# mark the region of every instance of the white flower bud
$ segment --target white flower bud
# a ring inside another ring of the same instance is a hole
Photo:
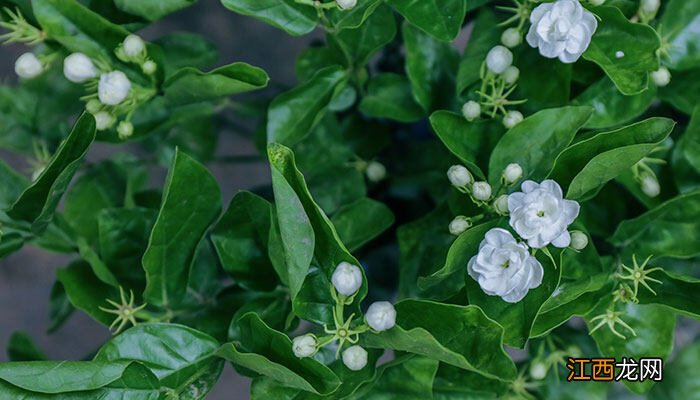
[[[370,305],[365,315],[365,320],[372,329],[376,331],[384,331],[393,328],[396,322],[396,311],[394,307],[390,302],[384,301],[378,301],[380,302],[375,302]]]
[[[512,27],[507,29],[503,32],[501,37],[501,41],[503,45],[509,48],[512,48],[517,46],[521,43],[522,39],[520,32],[517,28]]]
[[[108,129],[113,125],[115,121],[115,117],[111,114],[105,111],[100,111],[96,113],[95,112],[94,116],[96,123],[96,130],[101,131]]]
[[[117,105],[126,99],[130,92],[131,88],[131,83],[125,74],[120,71],[112,71],[112,72],[101,74],[98,86],[98,98],[103,104],[110,105]]]
[[[604,4],[605,2],[605,0],[589,0],[589,3],[594,6],[600,6]]]
[[[343,295],[348,296],[354,295],[362,285],[363,278],[362,277],[362,273],[359,267],[344,261],[339,263],[331,277],[331,281],[337,292]]]
[[[15,71],[18,76],[22,78],[29,79],[33,78],[39,75],[43,72],[44,68],[42,64],[36,56],[32,52],[28,52],[19,56],[15,63]]]
[[[504,126],[508,129],[510,129],[514,127],[521,122],[524,118],[522,114],[518,111],[514,110],[510,111],[504,116],[503,121]]]
[[[508,67],[512,65],[513,55],[511,51],[507,48],[501,45],[497,45],[490,50],[487,55],[486,59],[486,63],[489,70],[496,74],[500,74],[504,72]]]
[[[130,122],[126,121],[122,121],[118,124],[117,128],[117,131],[119,138],[123,140],[127,139],[133,135],[133,126]]]
[[[483,201],[487,201],[491,196],[492,189],[489,183],[482,181],[473,183],[472,190],[473,196],[476,200]]]
[[[534,380],[541,380],[545,378],[547,374],[547,366],[541,360],[536,360],[531,363],[529,370],[530,377]]]
[[[316,353],[317,349],[317,341],[315,337],[311,334],[305,334],[307,335],[298,336],[294,338],[292,344],[292,348],[294,353],[298,358],[311,357]]]
[[[86,110],[93,115],[97,113],[101,110],[103,105],[102,104],[99,100],[95,99],[90,99],[86,104]]]
[[[447,174],[449,180],[453,186],[459,188],[467,186],[471,183],[473,178],[467,168],[461,165],[453,165],[448,169]]]
[[[336,0],[336,2],[339,7],[340,8],[344,10],[349,10],[355,7],[357,3],[357,0]]]
[[[32,181],[36,181],[42,175],[46,168],[46,165],[40,164],[36,166],[36,167],[32,174]]]
[[[365,173],[370,182],[378,182],[382,180],[386,177],[386,169],[384,165],[376,161],[370,161],[367,166]]]
[[[670,83],[671,79],[671,75],[669,70],[665,67],[661,67],[660,69],[651,73],[651,77],[656,86],[661,87],[665,87]]]
[[[589,240],[587,235],[580,231],[570,231],[571,240],[570,247],[576,250],[580,250],[584,249],[587,245]]]
[[[95,78],[97,76],[98,72],[91,59],[83,53],[73,53],[65,58],[63,68],[64,76],[70,81],[76,83],[81,83],[89,79]]]
[[[361,347],[357,345],[353,345],[344,351],[342,355],[342,360],[346,367],[353,371],[359,371],[367,365],[368,352]]]
[[[471,227],[472,223],[466,217],[462,216],[458,216],[450,222],[448,227],[449,231],[452,235],[458,236],[459,235]]]
[[[467,121],[472,121],[480,116],[481,112],[481,106],[478,102],[470,100],[465,103],[462,107],[462,114]]]
[[[140,36],[134,34],[130,34],[124,39],[123,43],[123,47],[124,53],[127,57],[132,58],[137,58],[141,56],[145,52],[146,48],[145,44],[143,40]]]
[[[650,15],[655,15],[659,9],[660,7],[660,0],[642,0],[640,4],[640,10],[644,13]]]
[[[157,64],[152,60],[147,60],[143,63],[142,68],[142,70],[145,74],[150,75],[154,74],[156,72],[157,68]]]
[[[518,79],[520,74],[520,70],[517,67],[513,66],[509,66],[503,73],[503,78],[506,83],[510,85],[514,84]]]
[[[654,175],[650,174],[645,174],[641,179],[641,190],[649,197],[657,197],[660,193],[660,187],[659,183],[657,179]]]
[[[494,202],[494,208],[497,213],[501,215],[505,215],[508,214],[508,195],[503,195],[499,196]]]
[[[523,171],[521,166],[517,163],[508,164],[504,170],[502,175],[506,183],[509,184],[515,183],[517,181],[522,177]]]

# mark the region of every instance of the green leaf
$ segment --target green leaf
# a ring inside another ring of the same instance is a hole
[[[295,2],[294,0],[222,0],[222,4],[227,8],[237,13],[250,16],[281,29],[290,34],[296,36],[303,35],[312,31],[316,26],[318,18],[317,14],[313,7]]]
[[[139,16],[149,21],[156,21],[167,15],[179,10],[193,5],[197,0],[161,0],[154,2],[135,0],[115,0],[115,5],[121,10],[131,14]]]
[[[590,86],[574,100],[574,104],[593,107],[594,111],[590,119],[584,127],[593,129],[614,127],[630,121],[636,118],[645,112],[655,98],[656,92],[656,86],[652,87],[636,95],[628,96],[623,95],[617,90],[608,77],[602,79]]]
[[[28,184],[27,180],[2,160],[0,160],[0,210],[5,210],[15,202],[20,196]]]
[[[321,69],[313,78],[301,85],[276,97],[271,104],[268,113],[267,138],[269,143],[275,142],[287,145],[291,145],[298,142],[310,133],[312,129],[324,116],[332,99],[343,87],[347,79],[346,72],[337,66]]]
[[[47,359],[47,357],[36,345],[31,336],[24,332],[16,331],[9,338],[7,352],[10,361],[42,361]]]
[[[523,170],[523,180],[530,179],[538,181],[544,178],[553,166],[555,158],[571,143],[577,131],[586,123],[592,112],[591,107],[567,107],[543,110],[525,119],[507,132],[500,140],[491,154],[489,162],[489,181],[493,184],[498,183],[505,167],[511,163],[519,163]]]
[[[420,106],[416,103],[412,96],[410,83],[406,77],[401,75],[390,73],[381,73],[371,78],[368,84],[366,93],[359,106],[360,111],[366,115],[379,118],[387,118],[403,122],[414,122],[422,118],[424,113]]]
[[[371,15],[366,22],[356,29],[349,29],[343,30],[334,35],[328,37],[334,43],[338,45],[352,65],[359,67],[363,67],[376,52],[392,40],[396,34],[396,27],[395,18],[390,8],[382,5],[375,10]]]
[[[485,315],[479,307],[473,305],[465,306],[450,305],[419,300],[408,299],[395,304],[397,312],[397,326],[379,334],[362,336],[361,341],[366,347],[387,348],[417,354],[468,370],[477,372],[486,377],[502,380],[513,380],[516,376],[516,367],[502,348],[503,330],[499,325]]]
[[[479,12],[476,18],[472,32],[459,64],[457,79],[457,94],[461,94],[468,88],[480,80],[480,71],[487,54],[494,45],[500,41],[501,31],[497,25],[499,21],[493,11],[488,8],[483,8]],[[471,5],[472,1],[466,2]]]
[[[141,260],[147,276],[147,285],[143,296],[149,304],[166,307],[174,305],[181,300],[186,290],[188,273],[197,246],[212,222],[218,217],[221,207],[221,193],[217,183],[209,171],[202,165],[182,152],[177,151],[165,183],[165,189],[160,210],[149,240],[148,249]]]
[[[164,57],[163,62],[163,67],[165,71],[165,76],[168,77],[173,73],[178,70],[185,67],[205,68],[215,63],[218,58],[218,53],[216,45],[203,36],[187,32],[174,32],[160,37],[152,42],[162,48]]]
[[[78,251],[80,255],[91,267],[96,277],[102,281],[114,287],[118,287],[119,283],[117,279],[101,259],[97,253],[83,237],[77,239]]]
[[[327,11],[328,17],[334,29],[339,31],[345,29],[355,29],[362,25],[383,2],[382,0],[366,0],[362,1],[359,1],[356,6],[349,10],[344,10],[337,8],[333,8]]]
[[[177,71],[164,82],[163,87],[165,97],[170,105],[182,105],[204,101],[260,89],[266,87],[269,79],[268,75],[261,69],[242,62],[238,62],[218,68],[206,73],[191,67],[186,67]]]
[[[505,393],[509,391],[510,387],[510,383],[493,379],[488,379],[477,373],[457,368],[447,364],[440,364],[433,383],[433,389],[432,398],[438,400],[487,399],[491,399],[502,398]]]
[[[670,271],[660,270],[650,274],[651,277],[661,281],[661,283],[648,282],[656,294],[652,293],[647,289],[640,286],[638,296],[640,304],[659,304],[670,308],[679,313],[696,319],[700,319],[700,311],[697,306],[700,300],[700,280],[692,277],[671,272]],[[663,266],[663,263],[656,263],[651,264]]]
[[[394,223],[394,216],[390,208],[382,203],[369,198],[363,198],[338,210],[331,218],[332,222],[336,229],[341,240],[348,248],[350,252],[360,248],[366,243],[378,236],[387,229]]]
[[[659,61],[656,53],[660,46],[660,40],[658,34],[649,26],[645,24],[631,23],[618,8],[607,6],[601,6],[593,10],[601,20],[587,50],[583,55],[584,59],[594,62],[600,66],[623,94],[628,95],[638,94],[647,89],[649,73],[655,71],[659,68]]]
[[[563,63],[555,59],[549,59],[541,56],[538,51],[527,46],[521,46],[522,51],[515,53],[515,63],[520,71],[518,82],[517,98],[527,99],[526,103],[521,106],[526,110],[531,110],[535,112],[545,108],[560,107],[568,104],[571,90],[572,72],[572,65]]]
[[[114,315],[103,311],[98,307],[110,307],[106,300],[119,301],[119,294],[115,288],[103,282],[97,278],[89,265],[83,261],[77,261],[57,271],[57,279],[63,287],[70,301],[74,306],[90,315],[91,317],[104,325],[109,326],[115,318]]]
[[[663,38],[664,48],[662,55],[663,63],[670,68],[676,70],[685,70],[700,66],[700,54],[697,49],[700,48],[700,37],[697,35],[700,30],[700,3],[680,0],[671,0],[665,4],[664,12],[658,24],[658,34]]]
[[[692,343],[681,349],[675,358],[671,362],[664,365],[664,373],[662,382],[657,382],[649,393],[649,399],[656,400],[682,400],[695,398],[700,391],[700,370],[697,363],[700,359],[700,344]]]
[[[274,379],[286,386],[303,390],[322,395],[327,395],[335,391],[340,384],[339,379],[329,368],[312,358],[297,358],[292,351],[292,342],[286,335],[270,328],[254,313],[248,313],[239,318],[237,323],[233,342],[224,345],[215,353],[220,357],[227,359],[238,365]]]
[[[388,0],[387,3],[393,7],[411,23],[437,39],[443,41],[452,41],[457,35],[462,25],[466,13],[467,1],[463,0]]]
[[[691,115],[696,105],[700,103],[700,80],[697,79],[700,69],[692,69],[690,70],[674,72],[672,79],[669,85],[658,90],[661,99],[669,103],[675,108],[686,114]]]
[[[662,142],[672,131],[675,124],[672,120],[664,118],[653,118],[610,132],[600,133],[588,139],[576,143],[565,150],[556,158],[555,165],[549,176],[564,188],[568,187],[566,197],[572,199],[581,199],[607,182],[630,168],[647,155]]]
[[[49,317],[50,323],[46,333],[53,333],[61,327],[70,316],[75,309],[71,303],[60,281],[55,281],[52,287],[50,295],[49,312]]]
[[[38,234],[44,231],[51,221],[56,208],[62,196],[81,163],[90,145],[95,137],[95,120],[90,114],[83,114],[77,121],[70,134],[60,146],[43,172],[22,194],[6,213],[13,219],[26,221],[32,223],[32,231]]]
[[[365,393],[360,393],[350,399],[385,400],[389,400],[399,398],[403,400],[422,400],[432,398],[433,381],[439,364],[438,362],[429,358],[419,357],[413,357],[405,361],[401,360],[397,360],[388,364],[381,370],[381,374]]]

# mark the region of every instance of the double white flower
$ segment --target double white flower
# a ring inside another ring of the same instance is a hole
[[[358,291],[362,284],[363,278],[360,268],[347,262],[344,261],[338,264],[331,278],[331,281],[337,292],[345,296],[352,296]]]
[[[531,12],[530,19],[532,24],[526,37],[528,44],[533,47],[538,48],[541,55],[548,58],[556,58],[565,63],[572,63],[578,60],[584,51],[588,48],[593,34],[597,28],[597,21],[594,15],[582,7],[578,0],[558,0],[553,3],[545,3],[538,6]]]
[[[131,83],[125,74],[119,70],[101,74],[98,86],[98,97],[101,102],[106,105],[110,105],[114,106],[119,104],[127,98],[131,90]]]
[[[96,77],[98,73],[97,69],[91,59],[85,54],[77,52],[78,53],[73,53],[64,59],[64,69],[63,67],[64,76],[70,81],[76,83],[81,83]]]

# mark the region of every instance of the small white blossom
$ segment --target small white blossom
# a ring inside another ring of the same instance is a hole
[[[488,53],[486,57],[486,65],[490,71],[496,74],[500,74],[504,72],[508,67],[512,65],[513,55],[511,51],[507,48],[503,46],[497,45],[491,49]]]
[[[567,228],[575,219],[578,215],[580,207],[576,201],[564,199],[561,188],[554,180],[546,180],[539,184],[528,179],[521,186],[522,192],[516,192],[509,195],[508,200],[508,206],[510,214],[510,225],[532,248],[542,248],[550,244],[562,248],[570,245],[570,236]]]
[[[623,51],[619,50],[615,53],[616,58],[622,58],[626,55],[625,54]]]
[[[451,184],[455,187],[459,188],[464,187],[470,184],[473,180],[472,176],[466,167],[459,165],[453,165],[448,169],[447,174],[449,180]]]
[[[359,371],[367,365],[368,352],[361,347],[357,345],[353,345],[344,351],[342,355],[342,360],[346,367],[353,371]]]
[[[547,367],[545,363],[540,360],[535,360],[530,366],[529,371],[530,377],[534,380],[541,380],[545,378],[547,374]]]
[[[125,74],[120,71],[113,71],[108,73],[103,73],[100,77],[98,88],[98,98],[103,104],[110,105],[118,105],[127,98],[131,90],[131,83]]]
[[[650,174],[644,174],[641,179],[641,189],[647,196],[652,198],[657,197],[660,193],[660,186],[658,181],[654,175]]]
[[[137,58],[143,55],[146,49],[145,43],[141,37],[134,34],[130,34],[124,39],[123,44],[123,48],[124,54],[128,57],[132,59]]]
[[[600,6],[604,4],[605,2],[605,0],[589,0],[589,3],[594,6]]]
[[[74,53],[68,56],[64,60],[64,64],[63,68],[64,76],[70,81],[76,83],[81,83],[96,77],[98,73],[97,69],[91,59],[83,53]]]
[[[528,44],[533,47],[538,48],[541,55],[548,58],[556,58],[565,63],[572,63],[578,60],[584,51],[588,48],[593,34],[597,28],[597,21],[594,15],[582,7],[578,0],[558,0],[553,3],[543,3],[536,7],[530,15],[531,26],[526,37]]]
[[[384,165],[376,161],[370,161],[367,166],[365,173],[370,182],[378,182],[382,180],[386,177],[386,169]]]
[[[22,78],[29,79],[33,78],[39,75],[44,71],[44,67],[37,57],[31,52],[27,52],[19,56],[15,63],[15,71],[18,76]]]
[[[580,231],[570,231],[571,240],[570,247],[576,250],[580,250],[584,249],[587,245],[589,240],[587,235]]]
[[[491,187],[489,183],[482,181],[473,183],[472,190],[473,197],[477,200],[483,201],[487,201],[491,196],[492,191]]]
[[[660,7],[660,0],[642,0],[640,4],[640,10],[644,13],[651,16],[655,15],[658,11]]]
[[[518,46],[521,42],[522,38],[521,37],[520,31],[516,28],[511,27],[511,28],[506,29],[503,33],[501,37],[501,41],[504,46],[511,48]]]
[[[339,263],[331,277],[331,281],[338,293],[346,296],[350,296],[356,293],[361,286],[363,280],[360,268],[347,262],[344,261]]]
[[[336,2],[339,7],[340,8],[344,10],[349,10],[355,7],[357,3],[357,0],[336,0]]]
[[[514,127],[520,123],[524,118],[524,117],[521,112],[514,110],[510,110],[503,118],[503,122],[504,126],[508,129],[510,129]]]
[[[384,331],[393,328],[396,322],[396,311],[394,307],[390,302],[384,301],[378,301],[380,302],[375,302],[370,305],[365,315],[365,320],[372,329],[376,331]]]
[[[529,253],[528,248],[524,243],[518,243],[509,231],[499,228],[493,228],[486,233],[484,240],[480,244],[478,254],[472,257],[468,263],[468,273],[474,280],[478,282],[481,288],[486,294],[500,296],[505,302],[514,303],[523,299],[529,290],[537,287],[542,283],[543,269],[538,260]]]
[[[156,72],[157,68],[157,64],[152,60],[147,60],[143,63],[142,67],[142,71],[146,74],[151,75]]]
[[[307,335],[298,336],[294,338],[292,344],[292,348],[294,353],[298,358],[311,357],[316,353],[317,349],[317,341],[315,337],[311,334],[305,334]]]
[[[656,86],[661,87],[665,87],[670,83],[671,79],[671,75],[669,70],[665,67],[661,67],[660,69],[651,73],[652,80]]]
[[[518,79],[520,74],[520,70],[517,67],[513,66],[509,66],[503,73],[503,78],[506,83],[510,85],[514,84]]]
[[[133,126],[130,122],[126,121],[122,121],[118,124],[117,128],[117,132],[120,139],[125,140],[132,136],[133,134]]]
[[[523,171],[521,166],[517,163],[511,163],[507,165],[502,174],[503,178],[507,184],[511,184],[516,182],[522,177]]]
[[[115,117],[111,114],[105,111],[100,111],[96,113],[95,112],[94,116],[96,123],[96,130],[101,131],[108,129],[113,125],[115,121]]]
[[[472,121],[480,116],[481,112],[481,105],[475,101],[471,100],[464,103],[462,107],[462,114],[467,121]]]
[[[501,215],[506,215],[508,212],[508,195],[503,195],[499,196],[494,202],[494,208],[497,213]]]
[[[472,226],[471,222],[464,216],[458,216],[451,221],[448,227],[449,231],[452,235],[458,236],[459,235],[468,229]]]
[[[95,99],[91,99],[86,103],[86,107],[85,107],[88,112],[94,115],[102,109],[103,105],[99,100]]]

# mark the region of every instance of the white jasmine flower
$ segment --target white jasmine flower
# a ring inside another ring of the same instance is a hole
[[[640,10],[644,13],[648,15],[655,15],[658,11],[660,7],[660,0],[642,0],[640,4]]]
[[[124,140],[132,136],[133,134],[133,126],[130,122],[126,121],[122,121],[118,124],[117,128],[117,132],[120,139]]]
[[[344,261],[339,263],[331,277],[331,281],[338,293],[346,296],[350,296],[356,293],[361,286],[363,280],[360,268],[347,262]]]
[[[671,79],[671,75],[669,70],[665,67],[661,67],[660,69],[651,73],[652,79],[656,86],[661,87],[665,87],[670,83]]]
[[[370,182],[378,182],[382,180],[386,177],[386,169],[384,165],[376,161],[370,161],[367,166],[365,173]]]
[[[339,7],[340,8],[344,10],[349,10],[355,7],[357,3],[357,0],[336,0],[336,2]]]
[[[15,71],[18,76],[22,78],[29,79],[33,78],[39,75],[44,71],[44,67],[37,57],[31,52],[27,52],[19,56],[15,63]]]
[[[508,212],[508,195],[503,195],[499,196],[494,202],[494,208],[497,213],[501,215],[506,215]]]
[[[521,42],[522,38],[520,32],[517,28],[512,27],[505,30],[501,36],[501,41],[504,46],[511,48],[518,46]]]
[[[459,165],[453,165],[448,169],[447,174],[449,180],[453,186],[459,188],[464,187],[470,184],[473,180],[472,176],[466,167]]]
[[[582,250],[587,246],[588,242],[588,236],[584,233],[577,230],[570,232],[571,240],[570,247],[576,250]]]
[[[547,374],[547,367],[545,363],[540,360],[534,360],[530,366],[529,371],[530,377],[534,380],[541,380],[545,378]]]
[[[464,216],[458,216],[453,219],[450,223],[448,227],[449,231],[452,235],[458,236],[459,235],[468,229],[472,226],[471,222]]]
[[[503,122],[504,126],[508,129],[510,129],[514,127],[521,122],[524,118],[524,117],[521,112],[514,110],[510,110],[503,118]]]
[[[467,121],[472,121],[480,116],[481,112],[481,106],[477,101],[470,100],[463,104],[462,109],[462,114]]]
[[[473,183],[472,190],[473,197],[477,200],[483,201],[487,201],[491,196],[492,191],[491,187],[489,183],[482,181]]]
[[[578,0],[558,0],[553,3],[542,3],[531,12],[530,19],[532,24],[526,37],[528,44],[533,47],[538,48],[541,55],[548,58],[556,58],[565,63],[572,63],[578,60],[584,51],[588,48],[593,34],[597,28],[597,21],[593,14],[583,8]]]
[[[342,360],[346,367],[353,371],[359,371],[367,365],[367,358],[368,354],[366,350],[361,347],[357,345],[353,345],[344,351],[342,355]]]
[[[514,303],[523,299],[529,290],[537,287],[542,283],[543,269],[538,260],[529,253],[528,248],[524,243],[517,243],[511,233],[501,228],[493,228],[486,233],[484,240],[480,244],[478,254],[472,257],[468,263],[468,274],[479,283],[480,287],[486,294],[500,296],[505,302]]]
[[[372,329],[376,331],[384,331],[392,328],[395,326],[396,318],[396,312],[394,307],[390,302],[384,301],[378,301],[380,302],[375,302],[370,305],[365,315],[365,320]]]
[[[157,68],[157,64],[152,60],[147,60],[143,63],[142,67],[142,71],[146,74],[151,75],[156,72]]]
[[[134,34],[130,34],[124,39],[123,44],[123,48],[124,54],[128,57],[132,59],[137,58],[143,55],[146,49],[145,43],[141,37]]]
[[[100,111],[96,113],[95,112],[94,116],[96,123],[96,130],[101,131],[108,129],[113,125],[115,121],[115,117],[111,114],[105,111]]]
[[[514,84],[518,79],[520,74],[520,72],[518,68],[514,66],[509,66],[503,73],[503,78],[506,83],[510,85]]]
[[[506,183],[509,184],[515,183],[517,181],[522,177],[523,171],[521,166],[517,163],[510,163],[505,168],[502,175]]]
[[[561,248],[569,246],[571,239],[567,228],[575,219],[578,215],[580,207],[576,201],[563,199],[563,194],[559,185],[554,180],[546,180],[539,184],[528,179],[521,186],[522,192],[516,192],[509,195],[508,204],[510,215],[510,225],[532,248],[542,248],[550,244]]]
[[[660,187],[659,183],[657,179],[654,175],[650,174],[644,174],[641,179],[641,189],[647,196],[652,198],[657,197],[660,193]]]
[[[131,83],[125,74],[120,71],[113,71],[108,73],[103,73],[100,77],[98,88],[98,98],[103,104],[110,105],[118,105],[127,98],[131,89]]]
[[[311,357],[316,353],[317,349],[317,341],[314,335],[310,334],[294,337],[292,344],[292,348],[294,353],[298,358]]]
[[[63,68],[64,76],[70,81],[76,83],[81,83],[89,79],[95,78],[97,76],[98,72],[95,66],[90,58],[84,54],[77,52],[79,53],[74,53],[68,56],[64,59],[64,64]]]
[[[488,53],[486,57],[486,64],[489,70],[496,74],[500,74],[504,72],[508,67],[512,65],[513,55],[511,51],[507,48],[501,45],[497,45],[491,49]]]

